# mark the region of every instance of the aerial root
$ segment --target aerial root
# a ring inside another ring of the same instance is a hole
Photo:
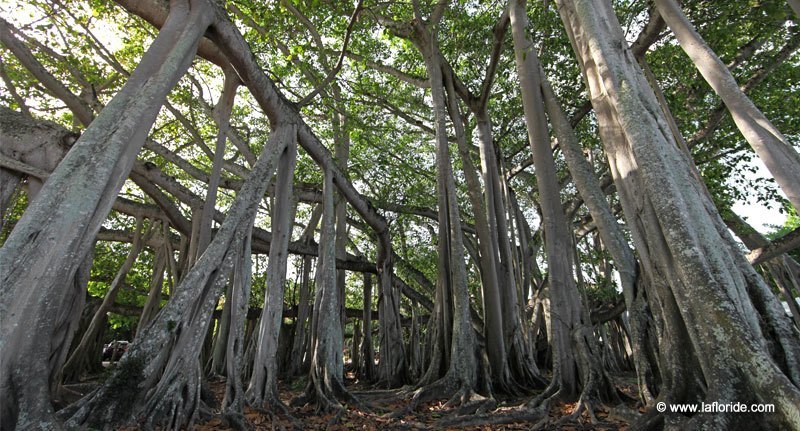
[[[297,407],[312,403],[316,403],[316,410],[319,412],[328,412],[338,414],[346,410],[343,403],[351,406],[363,411],[368,412],[372,410],[349,391],[340,381],[336,380],[331,381],[331,387],[327,388],[312,379],[307,386],[304,394],[295,398],[291,402],[291,406]]]
[[[343,408],[339,410],[338,410],[334,416],[326,423],[326,428],[338,424],[341,418],[345,413],[346,410]]]
[[[449,398],[459,385],[454,378],[447,376],[416,390],[411,400],[406,406],[398,409],[387,417],[393,419],[398,419],[415,410],[420,404],[434,399]]]
[[[552,399],[557,398],[560,394],[559,386],[552,382],[545,390],[523,406],[520,407],[521,410],[542,410],[546,412],[549,411],[549,406]]]
[[[246,417],[241,413],[229,411],[222,413],[221,418],[225,426],[229,428],[233,429],[237,431],[248,431],[253,429],[253,425],[246,419]]]
[[[446,407],[456,407],[455,411],[450,416],[461,416],[470,415],[480,411],[482,413],[493,409],[498,405],[495,399],[491,397],[485,397],[474,392],[474,391],[462,388],[443,406]]]

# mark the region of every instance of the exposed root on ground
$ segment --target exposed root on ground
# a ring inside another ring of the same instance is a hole
[[[391,419],[398,419],[416,410],[420,404],[436,399],[449,399],[442,407],[455,409],[451,416],[458,417],[477,413],[481,414],[493,409],[498,405],[493,397],[485,397],[475,392],[473,388],[464,386],[459,380],[448,374],[442,378],[430,384],[417,389],[409,402],[405,407],[398,409],[387,416]]]
[[[311,379],[307,386],[304,394],[293,399],[290,404],[293,408],[309,404],[314,403],[318,412],[333,413],[339,415],[346,410],[345,404],[366,412],[370,411],[369,407],[347,390],[341,381],[334,379],[329,382],[330,388],[326,387],[315,379]]]
[[[237,431],[248,431],[254,428],[253,426],[246,418],[242,413],[229,411],[221,413],[221,418],[224,425],[229,428],[233,429]]]
[[[465,416],[450,416],[443,418],[436,422],[436,426],[442,428],[447,427],[460,428],[472,426],[499,425],[510,424],[520,422],[533,422],[541,419],[543,415],[539,412],[527,412],[514,409],[506,409],[504,410],[496,410],[491,412],[477,413],[473,415]]]

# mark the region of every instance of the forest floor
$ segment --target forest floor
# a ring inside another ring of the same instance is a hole
[[[608,408],[600,407],[596,412],[597,422],[593,424],[585,414],[576,420],[567,421],[561,420],[572,412],[574,404],[557,403],[551,407],[548,421],[520,421],[502,424],[486,423],[482,425],[462,426],[448,426],[443,422],[453,419],[455,409],[444,406],[445,399],[422,404],[417,409],[398,418],[389,418],[391,413],[401,410],[409,403],[411,387],[392,391],[374,389],[349,378],[346,383],[353,394],[370,406],[371,411],[364,411],[351,407],[338,416],[316,412],[314,406],[290,407],[291,417],[283,415],[271,415],[246,408],[245,415],[254,430],[291,430],[295,429],[320,430],[426,430],[430,429],[489,430],[532,430],[536,424],[539,430],[623,430],[628,429],[630,412],[636,412],[634,403]],[[303,395],[305,379],[293,381],[291,385],[283,384],[279,388],[282,401],[288,406],[293,398]],[[195,429],[205,431],[230,429],[218,418],[213,418],[207,422],[196,424]],[[635,397],[636,385],[631,385],[628,376],[620,376],[618,388],[629,396]],[[534,395],[524,398],[500,400],[501,409],[512,409],[527,402]],[[211,387],[218,399],[222,399],[225,389],[225,382],[214,382]]]

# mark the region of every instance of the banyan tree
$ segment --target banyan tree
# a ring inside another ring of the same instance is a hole
[[[350,2],[214,0],[15,0],[0,6],[0,429],[182,429],[200,425],[252,430],[283,420],[295,427],[323,426],[304,414],[311,408],[329,425],[348,417],[372,427],[413,426],[441,427],[513,423],[525,428],[554,429],[567,424],[599,424],[644,429],[800,429],[800,206],[800,55],[800,6],[794,1],[559,0]]]

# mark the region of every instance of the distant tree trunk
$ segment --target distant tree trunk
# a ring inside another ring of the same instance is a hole
[[[304,256],[302,261],[301,280],[298,304],[298,312],[295,324],[295,330],[292,345],[291,358],[288,375],[293,376],[297,376],[308,372],[308,366],[310,359],[307,353],[310,349],[309,344],[309,317],[311,305],[311,288],[310,273],[313,260],[311,256]],[[322,214],[322,205],[318,204],[313,208],[309,222],[300,238],[300,242],[309,244],[313,241],[314,233],[319,223],[320,218]]]
[[[599,363],[600,358],[587,310],[582,302],[573,274],[573,245],[560,198],[556,167],[551,148],[542,95],[538,59],[531,40],[527,34],[527,19],[524,0],[512,0],[510,13],[516,63],[522,92],[522,99],[541,205],[551,302],[551,343],[553,347],[553,380],[542,396],[551,396],[567,401],[581,400],[574,412],[579,414],[584,406],[592,416],[592,403],[617,400],[615,389]]]
[[[233,287],[229,282],[225,292],[225,302],[220,317],[212,321],[210,328],[213,334],[210,356],[210,361],[206,363],[204,369],[210,377],[214,377],[225,376],[226,369],[227,349],[231,319],[232,305],[229,299],[232,294]],[[205,363],[201,359],[201,364]]]
[[[139,320],[136,331],[137,336],[146,327],[150,324],[160,308],[164,278],[164,274],[167,264],[167,255],[168,251],[165,245],[156,252],[155,261],[153,268],[153,273],[150,285],[150,289]],[[169,234],[169,229],[168,224],[164,220],[163,225],[163,233]],[[170,240],[168,235],[164,235],[165,243]]]
[[[760,291],[766,287],[735,245],[703,188],[693,175],[691,166],[680,152],[654,95],[630,51],[619,48],[627,46],[616,16],[608,1],[558,0],[559,10],[587,82],[614,180],[632,236],[641,260],[650,302],[661,306],[657,313],[669,330],[659,333],[666,374],[664,387],[657,399],[670,403],[695,402],[702,389],[692,385],[693,373],[701,373],[707,387],[704,399],[709,402],[767,402],[775,404],[776,413],[756,418],[727,414],[698,414],[680,427],[743,429],[756,427],[800,429],[800,391],[770,357],[748,291]],[[795,351],[790,348],[783,353],[795,364],[800,363]],[[659,420],[654,412],[643,419],[648,423]],[[695,360],[699,366],[692,371],[683,367]]]
[[[310,306],[310,268],[312,264],[312,258],[309,256],[304,256],[302,262],[302,271],[298,304],[298,310],[297,317],[295,321],[295,329],[292,346],[291,358],[289,372],[289,376],[298,376],[308,371],[305,370],[307,346],[308,322]]]
[[[420,321],[419,310],[419,306],[416,301],[412,300],[411,308],[411,326],[409,330],[410,335],[408,344],[409,372],[411,378],[417,380],[420,376],[423,370],[424,358],[422,353],[423,347],[423,340]]]
[[[60,311],[78,295],[83,299],[84,292],[63,288],[64,280],[72,280],[93,243],[94,237],[106,217],[167,94],[190,65],[199,41],[213,18],[209,8],[201,6],[189,8],[190,1],[176,1],[162,30],[127,83],[83,134],[49,178],[38,199],[29,207],[0,250],[0,317],[0,428],[38,426],[57,427],[49,400],[46,364],[28,361],[30,357],[51,358],[54,332],[60,325]],[[37,337],[24,336],[33,327],[38,328]]]
[[[259,203],[264,196],[279,156],[286,146],[296,140],[296,125],[290,124],[275,124],[269,139],[246,181],[235,198],[226,218],[206,251],[192,268],[154,321],[132,344],[113,374],[101,388],[78,403],[67,425],[72,427],[81,425],[99,427],[130,424],[141,421],[138,425],[146,427],[167,426],[172,429],[191,425],[199,404],[200,386],[202,375],[197,359],[200,355],[208,331],[209,321],[238,255],[255,219]]]
[[[281,404],[278,394],[278,347],[283,317],[284,295],[288,254],[287,250],[291,235],[294,216],[292,199],[294,170],[296,162],[296,144],[292,143],[281,156],[275,185],[276,194],[272,217],[272,235],[267,271],[267,283],[262,315],[259,328],[256,354],[247,393],[248,402],[254,406],[260,407],[265,404],[271,408]]]
[[[95,313],[89,326],[83,335],[80,342],[64,365],[64,378],[69,381],[79,381],[83,375],[85,371],[92,370],[97,371],[99,363],[96,348],[104,332],[107,321],[107,313],[113,305],[120,290],[124,284],[126,276],[132,268],[137,258],[154,231],[152,223],[143,233],[143,219],[139,218],[136,224],[133,242],[130,250],[124,262],[120,267],[107,292],[100,306]]]
[[[725,65],[702,38],[683,13],[676,0],[656,0],[655,4],[663,19],[675,35],[681,46],[694,63],[700,73],[723,101],[730,112],[736,125],[775,179],[795,209],[800,211],[800,155],[786,138],[764,115],[743,92]]]
[[[374,355],[372,337],[372,321],[371,317],[372,311],[372,274],[364,273],[363,276],[363,309],[362,313],[363,327],[363,338],[359,347],[362,360],[362,366],[357,369],[357,376],[361,379],[368,381],[374,380],[376,374],[375,369]]]
[[[397,387],[407,382],[407,364],[406,354],[403,343],[400,316],[400,292],[393,282],[393,254],[391,240],[388,231],[377,232],[378,248],[376,261],[380,291],[378,304],[379,320],[379,344],[380,358],[377,369],[377,376],[381,383],[388,387]]]
[[[358,319],[353,319],[353,334],[351,339],[350,348],[350,355],[351,357],[350,366],[345,368],[354,372],[360,367],[361,358],[360,353],[360,347],[362,336],[362,329],[363,323]]]

